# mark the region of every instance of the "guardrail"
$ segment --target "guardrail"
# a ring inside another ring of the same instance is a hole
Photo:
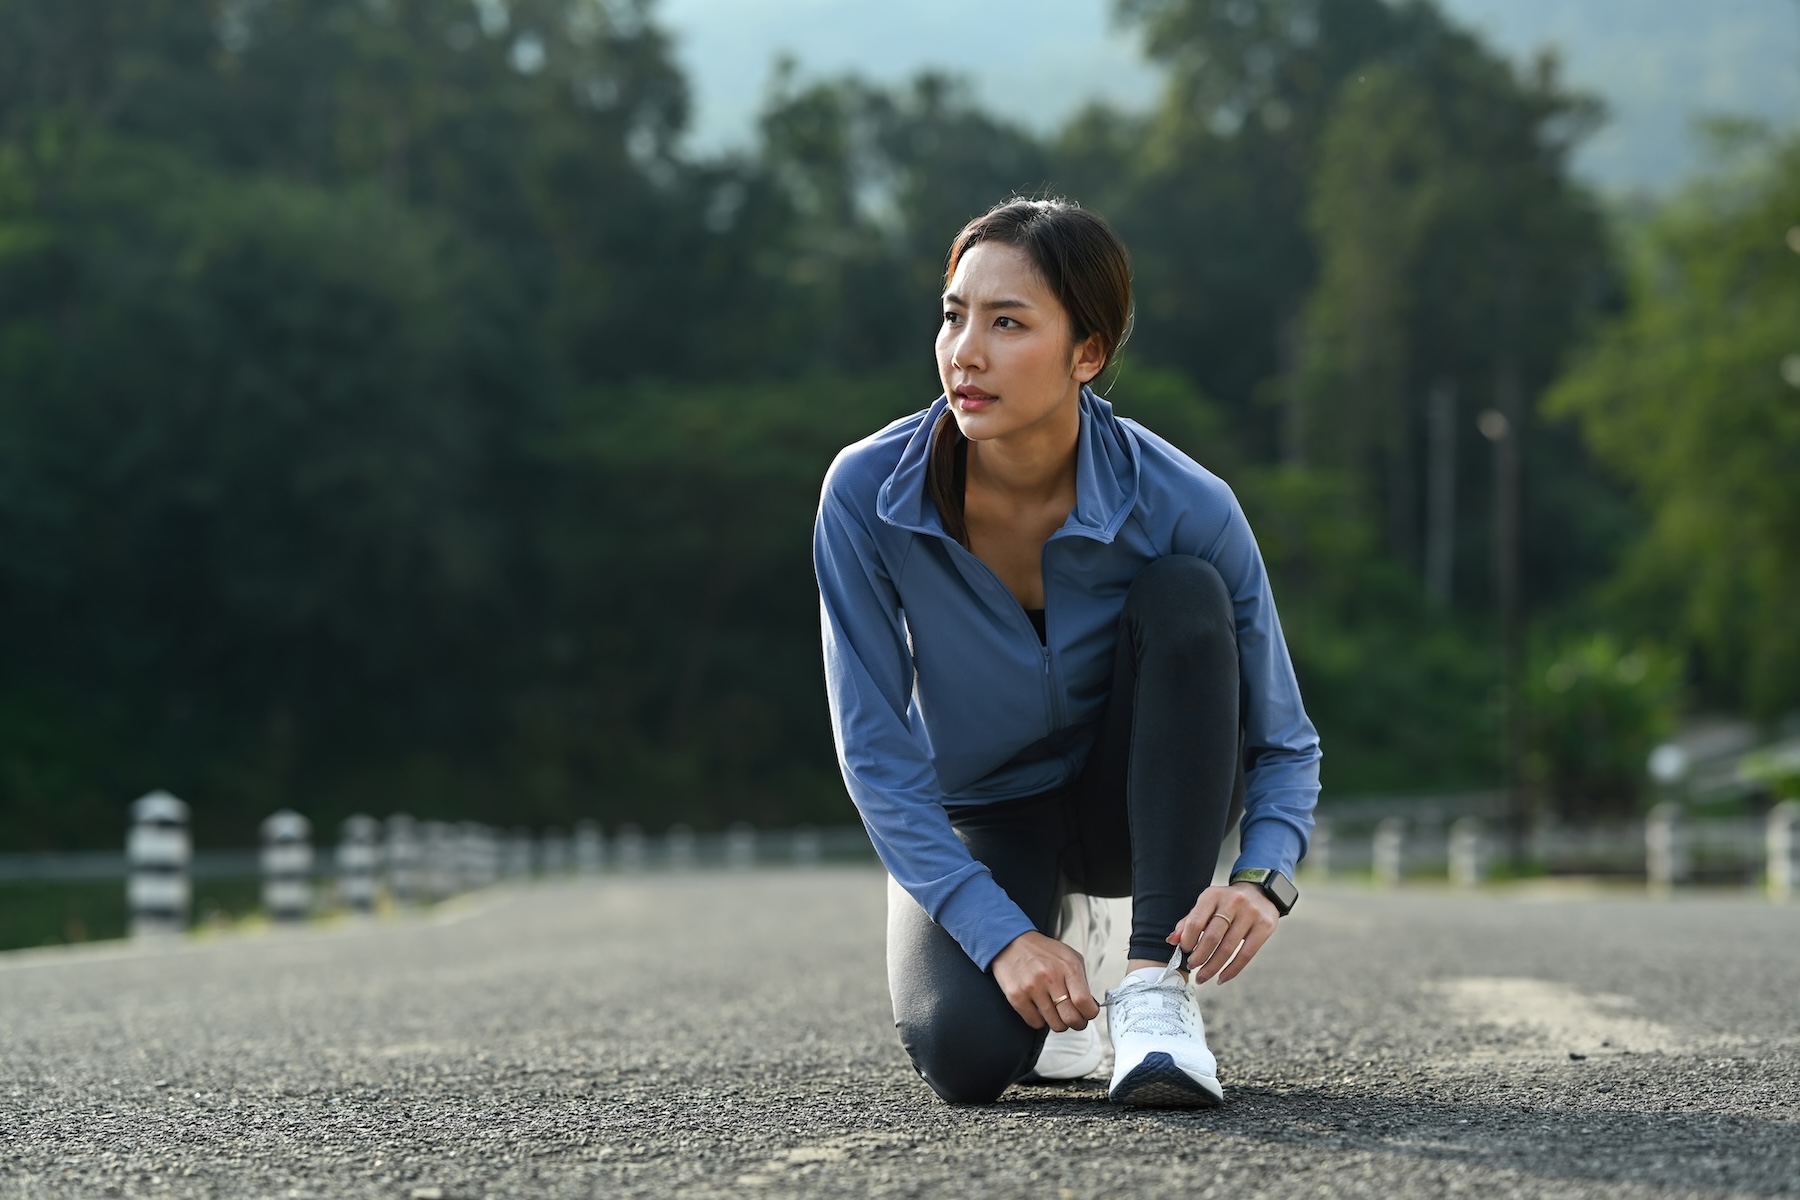
[[[1660,805],[1641,819],[1583,827],[1539,825],[1529,832],[1525,849],[1529,861],[1550,873],[1641,878],[1652,891],[1663,892],[1694,884],[1761,887],[1776,901],[1800,897],[1800,804],[1790,801],[1775,805],[1764,818],[1690,820],[1674,805]],[[1439,809],[1409,816],[1358,813],[1348,819],[1339,811],[1321,812],[1303,871],[1315,876],[1366,875],[1381,886],[1396,886],[1410,878],[1444,878],[1461,885],[1476,885],[1487,879],[1502,856],[1501,822],[1467,815],[1445,823]]]
[[[335,854],[314,853],[311,824],[301,815],[284,809],[263,822],[264,844],[260,850],[191,851],[186,804],[165,793],[152,793],[134,804],[126,851],[49,854],[0,854],[0,883],[124,881],[133,937],[179,934],[189,926],[193,879],[262,879],[262,905],[276,923],[295,923],[326,911],[345,910],[365,917],[383,903],[398,907],[440,900],[501,881],[548,884],[603,875],[714,869],[749,870],[763,864],[810,868],[828,861],[873,860],[873,849],[862,826],[758,830],[742,822],[720,832],[698,833],[681,824],[652,839],[631,823],[619,826],[609,838],[596,822],[580,821],[573,830],[515,828],[507,832],[474,822],[418,821],[399,813],[382,823],[360,813],[344,821]]]
[[[399,907],[442,899],[500,881],[548,883],[609,874],[752,869],[760,865],[815,866],[825,861],[872,860],[873,850],[862,826],[758,830],[741,822],[724,831],[701,833],[679,823],[654,838],[628,822],[607,835],[595,822],[579,822],[574,830],[516,828],[507,832],[473,822],[416,821],[400,813],[381,823],[360,814],[345,821],[335,855],[314,854],[306,819],[286,810],[265,821],[262,850],[188,851],[185,804],[154,793],[133,807],[137,819],[125,853],[0,854],[0,882],[129,880],[134,935],[178,932],[187,926],[191,879],[262,878],[265,906],[276,920],[297,921],[329,909],[369,915],[380,902]],[[1642,878],[1652,891],[1664,893],[1696,883],[1762,887],[1776,901],[1800,897],[1800,803],[1777,804],[1764,819],[1690,821],[1674,805],[1662,805],[1640,820],[1590,827],[1539,826],[1530,833],[1527,855],[1548,872]],[[1471,887],[1492,876],[1500,845],[1491,794],[1480,793],[1441,805],[1403,806],[1400,800],[1336,806],[1321,813],[1303,872],[1312,876],[1365,875],[1384,887],[1433,876]]]

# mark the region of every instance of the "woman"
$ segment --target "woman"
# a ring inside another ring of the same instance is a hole
[[[1223,1101],[1194,986],[1242,972],[1295,901],[1291,878],[1308,836],[1317,789],[1318,739],[1303,710],[1259,553],[1237,501],[1221,481],[1144,427],[1119,417],[1089,388],[1125,340],[1132,310],[1126,249],[1101,218],[1063,200],[1010,200],[968,224],[950,247],[937,354],[943,397],[841,452],[826,477],[814,538],[828,689],[839,763],[889,877],[888,969],[897,1027],[914,1067],[949,1102],[986,1103],[1033,1071],[1048,1037],[1083,1038],[1099,1013],[1082,955],[1053,936],[1060,903],[1069,891],[1133,897],[1128,976],[1107,998],[1115,1065],[1108,1096],[1121,1104],[1196,1107]],[[1243,765],[1242,851],[1229,886],[1210,886]]]

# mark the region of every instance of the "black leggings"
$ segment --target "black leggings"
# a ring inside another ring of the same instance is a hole
[[[1240,786],[1239,675],[1233,609],[1228,590],[1212,565],[1194,556],[1167,556],[1145,567],[1129,590],[1121,616],[1112,688],[1097,740],[1082,774],[1069,787],[1023,799],[949,810],[956,833],[1041,931],[1051,935],[1062,898],[1068,891],[1133,898],[1132,958],[1165,960],[1171,952],[1166,938],[1211,880]],[[889,985],[902,1044],[921,1075],[940,1096],[953,1103],[988,1103],[1032,1069],[1046,1033],[1031,1029],[1011,1007],[999,986],[890,879],[887,940]]]

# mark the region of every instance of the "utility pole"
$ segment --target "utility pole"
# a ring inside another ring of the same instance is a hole
[[[1428,399],[1427,530],[1425,553],[1425,577],[1428,596],[1439,608],[1448,609],[1452,598],[1455,549],[1457,395],[1455,381],[1441,376],[1433,384]]]
[[[1499,633],[1502,786],[1506,799],[1510,850],[1516,865],[1525,862],[1531,813],[1529,799],[1518,769],[1523,755],[1520,689],[1522,646],[1520,611],[1520,526],[1523,413],[1523,394],[1516,361],[1510,353],[1503,355],[1496,373],[1496,407],[1481,413],[1477,427],[1494,446],[1494,580]]]

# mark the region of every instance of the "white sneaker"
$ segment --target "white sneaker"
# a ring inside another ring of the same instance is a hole
[[[1056,1082],[1084,1078],[1100,1068],[1105,1053],[1097,1021],[1090,1021],[1085,1029],[1049,1033],[1032,1072],[1020,1082],[1028,1084]],[[1090,983],[1099,977],[1099,969],[1111,931],[1110,908],[1102,898],[1069,892],[1063,900],[1059,916],[1059,939],[1083,954]]]
[[[1178,948],[1169,965],[1156,977],[1130,976],[1107,996],[1108,1024],[1115,1060],[1108,1100],[1122,1105],[1182,1108],[1215,1107],[1223,1103],[1223,1091],[1218,1081],[1216,1061],[1205,1040],[1204,1025],[1195,994],[1177,968],[1181,954]]]

